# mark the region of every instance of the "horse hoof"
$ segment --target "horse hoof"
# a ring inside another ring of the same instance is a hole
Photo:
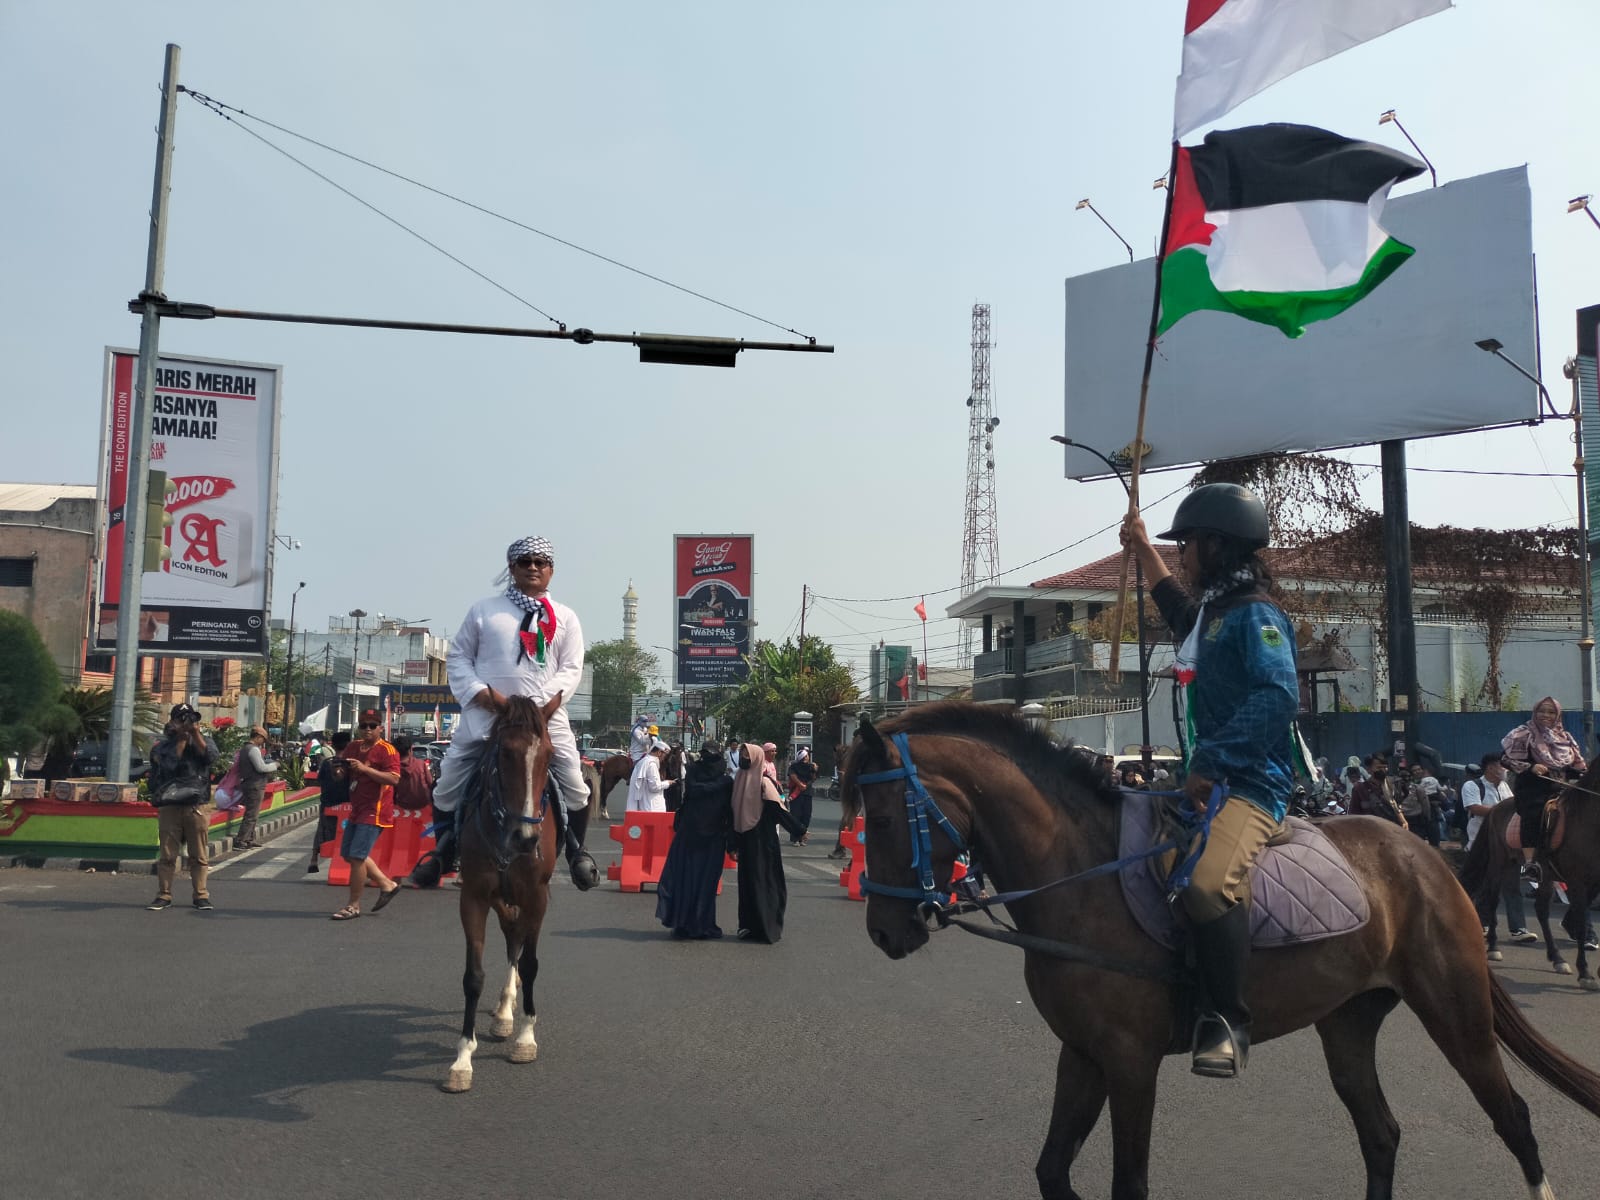
[[[1498,962],[1503,961],[1503,953],[1497,949],[1487,951],[1487,960],[1491,962]]]
[[[453,1094],[465,1092],[471,1089],[473,1072],[469,1069],[452,1068],[446,1080],[441,1086],[442,1091]]]
[[[492,1021],[491,1034],[494,1038],[503,1040],[512,1036],[515,1027],[513,1019],[496,1019]]]
[[[1580,987],[1584,990],[1592,992],[1600,992],[1600,981],[1592,977],[1580,977],[1579,982]]]
[[[1574,972],[1570,964],[1563,961],[1553,965],[1555,972],[1562,975],[1570,975]]]
[[[537,1043],[526,1043],[520,1042],[513,1045],[508,1061],[514,1064],[530,1063],[536,1060],[538,1055],[538,1048]]]

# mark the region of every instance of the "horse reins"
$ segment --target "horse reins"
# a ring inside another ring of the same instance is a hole
[[[510,814],[504,805],[499,764],[499,755],[502,737],[498,735],[491,744],[488,756],[480,770],[480,794],[476,815],[479,831],[484,841],[492,850],[497,868],[503,879],[510,862],[521,853],[531,853],[537,858],[540,842],[536,831],[527,849],[502,857],[498,836]],[[542,790],[538,805],[538,815],[533,817],[517,814],[518,821],[538,831],[548,811],[548,799]]]

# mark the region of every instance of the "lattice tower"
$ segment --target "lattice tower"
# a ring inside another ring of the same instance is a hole
[[[990,305],[974,304],[971,315],[971,385],[967,404],[969,409],[968,444],[961,584],[963,597],[998,580],[999,566],[995,472],[994,431],[1000,421],[994,414],[991,368]],[[959,639],[959,663],[964,667],[971,664],[974,627],[963,623]]]

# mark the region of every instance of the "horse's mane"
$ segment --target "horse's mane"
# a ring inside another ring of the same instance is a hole
[[[1074,743],[1058,744],[1044,731],[1005,708],[962,701],[944,701],[912,707],[874,726],[884,738],[896,733],[969,737],[1001,748],[1044,794],[1062,804],[1065,800],[1065,785],[1069,784],[1110,805],[1121,804],[1121,791],[1096,769],[1094,751]]]

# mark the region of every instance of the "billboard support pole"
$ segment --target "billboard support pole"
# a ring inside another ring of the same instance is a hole
[[[1419,695],[1417,682],[1405,441],[1396,440],[1381,442],[1381,471],[1383,510],[1383,548],[1386,561],[1385,589],[1388,624],[1388,656],[1390,731],[1395,759],[1410,761],[1415,741],[1415,719]]]
[[[110,779],[127,780],[131,769],[133,721],[139,669],[138,648],[152,421],[151,417],[160,328],[159,304],[163,302],[164,256],[171,174],[173,127],[175,123],[180,47],[169,43],[166,47],[144,287],[140,296],[142,311],[137,380],[131,414],[128,485],[123,522],[123,553],[117,616],[115,661],[106,768]]]

